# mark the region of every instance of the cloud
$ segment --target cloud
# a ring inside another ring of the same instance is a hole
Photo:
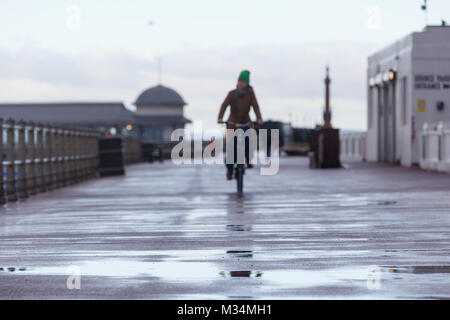
[[[2,71],[1,77],[13,79],[24,79],[56,85],[70,85],[84,87],[89,87],[96,86],[100,88],[105,87],[135,87],[139,85],[139,78],[135,76],[142,70],[153,68],[154,61],[144,59],[124,52],[120,52],[103,55],[96,52],[74,55],[69,55],[35,47],[26,46],[15,50],[8,50],[0,48],[0,68]]]
[[[186,116],[212,125],[216,119],[219,106],[228,91],[234,87],[238,72],[242,69],[251,69],[251,82],[255,89],[265,118],[285,120],[292,119],[296,124],[305,125],[320,121],[323,105],[325,64],[329,64],[331,69],[333,118],[336,125],[354,129],[365,129],[366,57],[375,49],[370,44],[332,44],[286,45],[252,45],[237,47],[226,46],[204,47],[184,47],[165,53],[162,57],[163,74],[162,83],[180,92],[189,104],[186,108]],[[98,51],[68,55],[35,47],[26,46],[13,50],[0,48],[1,88],[0,101],[88,101],[124,101],[129,107],[141,91],[155,84],[157,77],[157,62],[153,54],[138,54],[126,51],[103,53]]]

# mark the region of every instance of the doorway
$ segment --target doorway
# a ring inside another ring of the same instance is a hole
[[[378,127],[378,160],[381,162],[395,163],[396,159],[396,125],[395,82],[388,82],[378,88],[378,112],[379,116]]]

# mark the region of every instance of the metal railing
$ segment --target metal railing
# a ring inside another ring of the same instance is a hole
[[[440,123],[434,124],[425,123],[422,129],[422,133],[420,141],[420,159],[419,164],[422,169],[444,172],[450,172],[450,124],[445,124],[441,122]]]
[[[345,133],[340,133],[340,153],[341,161],[366,161],[366,132],[349,132]]]
[[[70,129],[30,122],[19,121],[17,122],[11,119],[4,121],[0,118],[0,150],[2,150],[2,161],[0,161],[0,203],[13,202],[28,196],[62,187],[86,180],[96,175],[98,166],[98,140],[100,132],[84,129]]]

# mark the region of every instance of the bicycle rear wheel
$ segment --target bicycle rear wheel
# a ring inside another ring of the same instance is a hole
[[[244,165],[242,164],[238,164],[236,168],[236,175],[237,187],[237,191],[240,195],[241,194],[243,193],[243,177]]]

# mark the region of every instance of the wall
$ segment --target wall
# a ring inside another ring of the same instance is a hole
[[[441,83],[440,89],[433,88],[432,81],[416,81],[418,75],[431,75],[436,79],[438,75],[450,77],[450,27],[429,27],[423,32],[411,34],[369,57],[367,74],[368,88],[367,100],[368,108],[367,157],[368,161],[380,161],[399,162],[404,166],[410,166],[419,162],[419,154],[420,132],[424,122],[434,122],[445,119],[450,121],[450,90],[444,90]],[[388,106],[395,105],[395,135],[390,134],[384,126],[385,120],[380,115],[380,110],[384,105],[379,94],[385,87],[389,97]],[[395,145],[395,157],[387,157],[383,144],[386,140],[385,134],[389,134],[387,140],[390,145]],[[394,70],[396,74],[396,81],[382,81],[382,75],[390,70]],[[417,106],[419,100],[426,100],[426,111],[420,112]],[[436,101],[444,101],[446,108],[442,111],[436,111]],[[422,87],[416,89],[417,84]],[[430,86],[426,89],[422,86]]]
[[[341,162],[352,161],[367,161],[367,155],[366,150],[367,132],[345,132],[340,134],[340,156]]]
[[[136,114],[138,115],[147,116],[183,116],[183,107],[181,106],[138,106],[136,110]]]
[[[421,138],[419,142],[420,153],[419,158],[419,164],[422,169],[434,171],[450,173],[450,123],[438,122],[440,123],[424,123],[421,133]]]

